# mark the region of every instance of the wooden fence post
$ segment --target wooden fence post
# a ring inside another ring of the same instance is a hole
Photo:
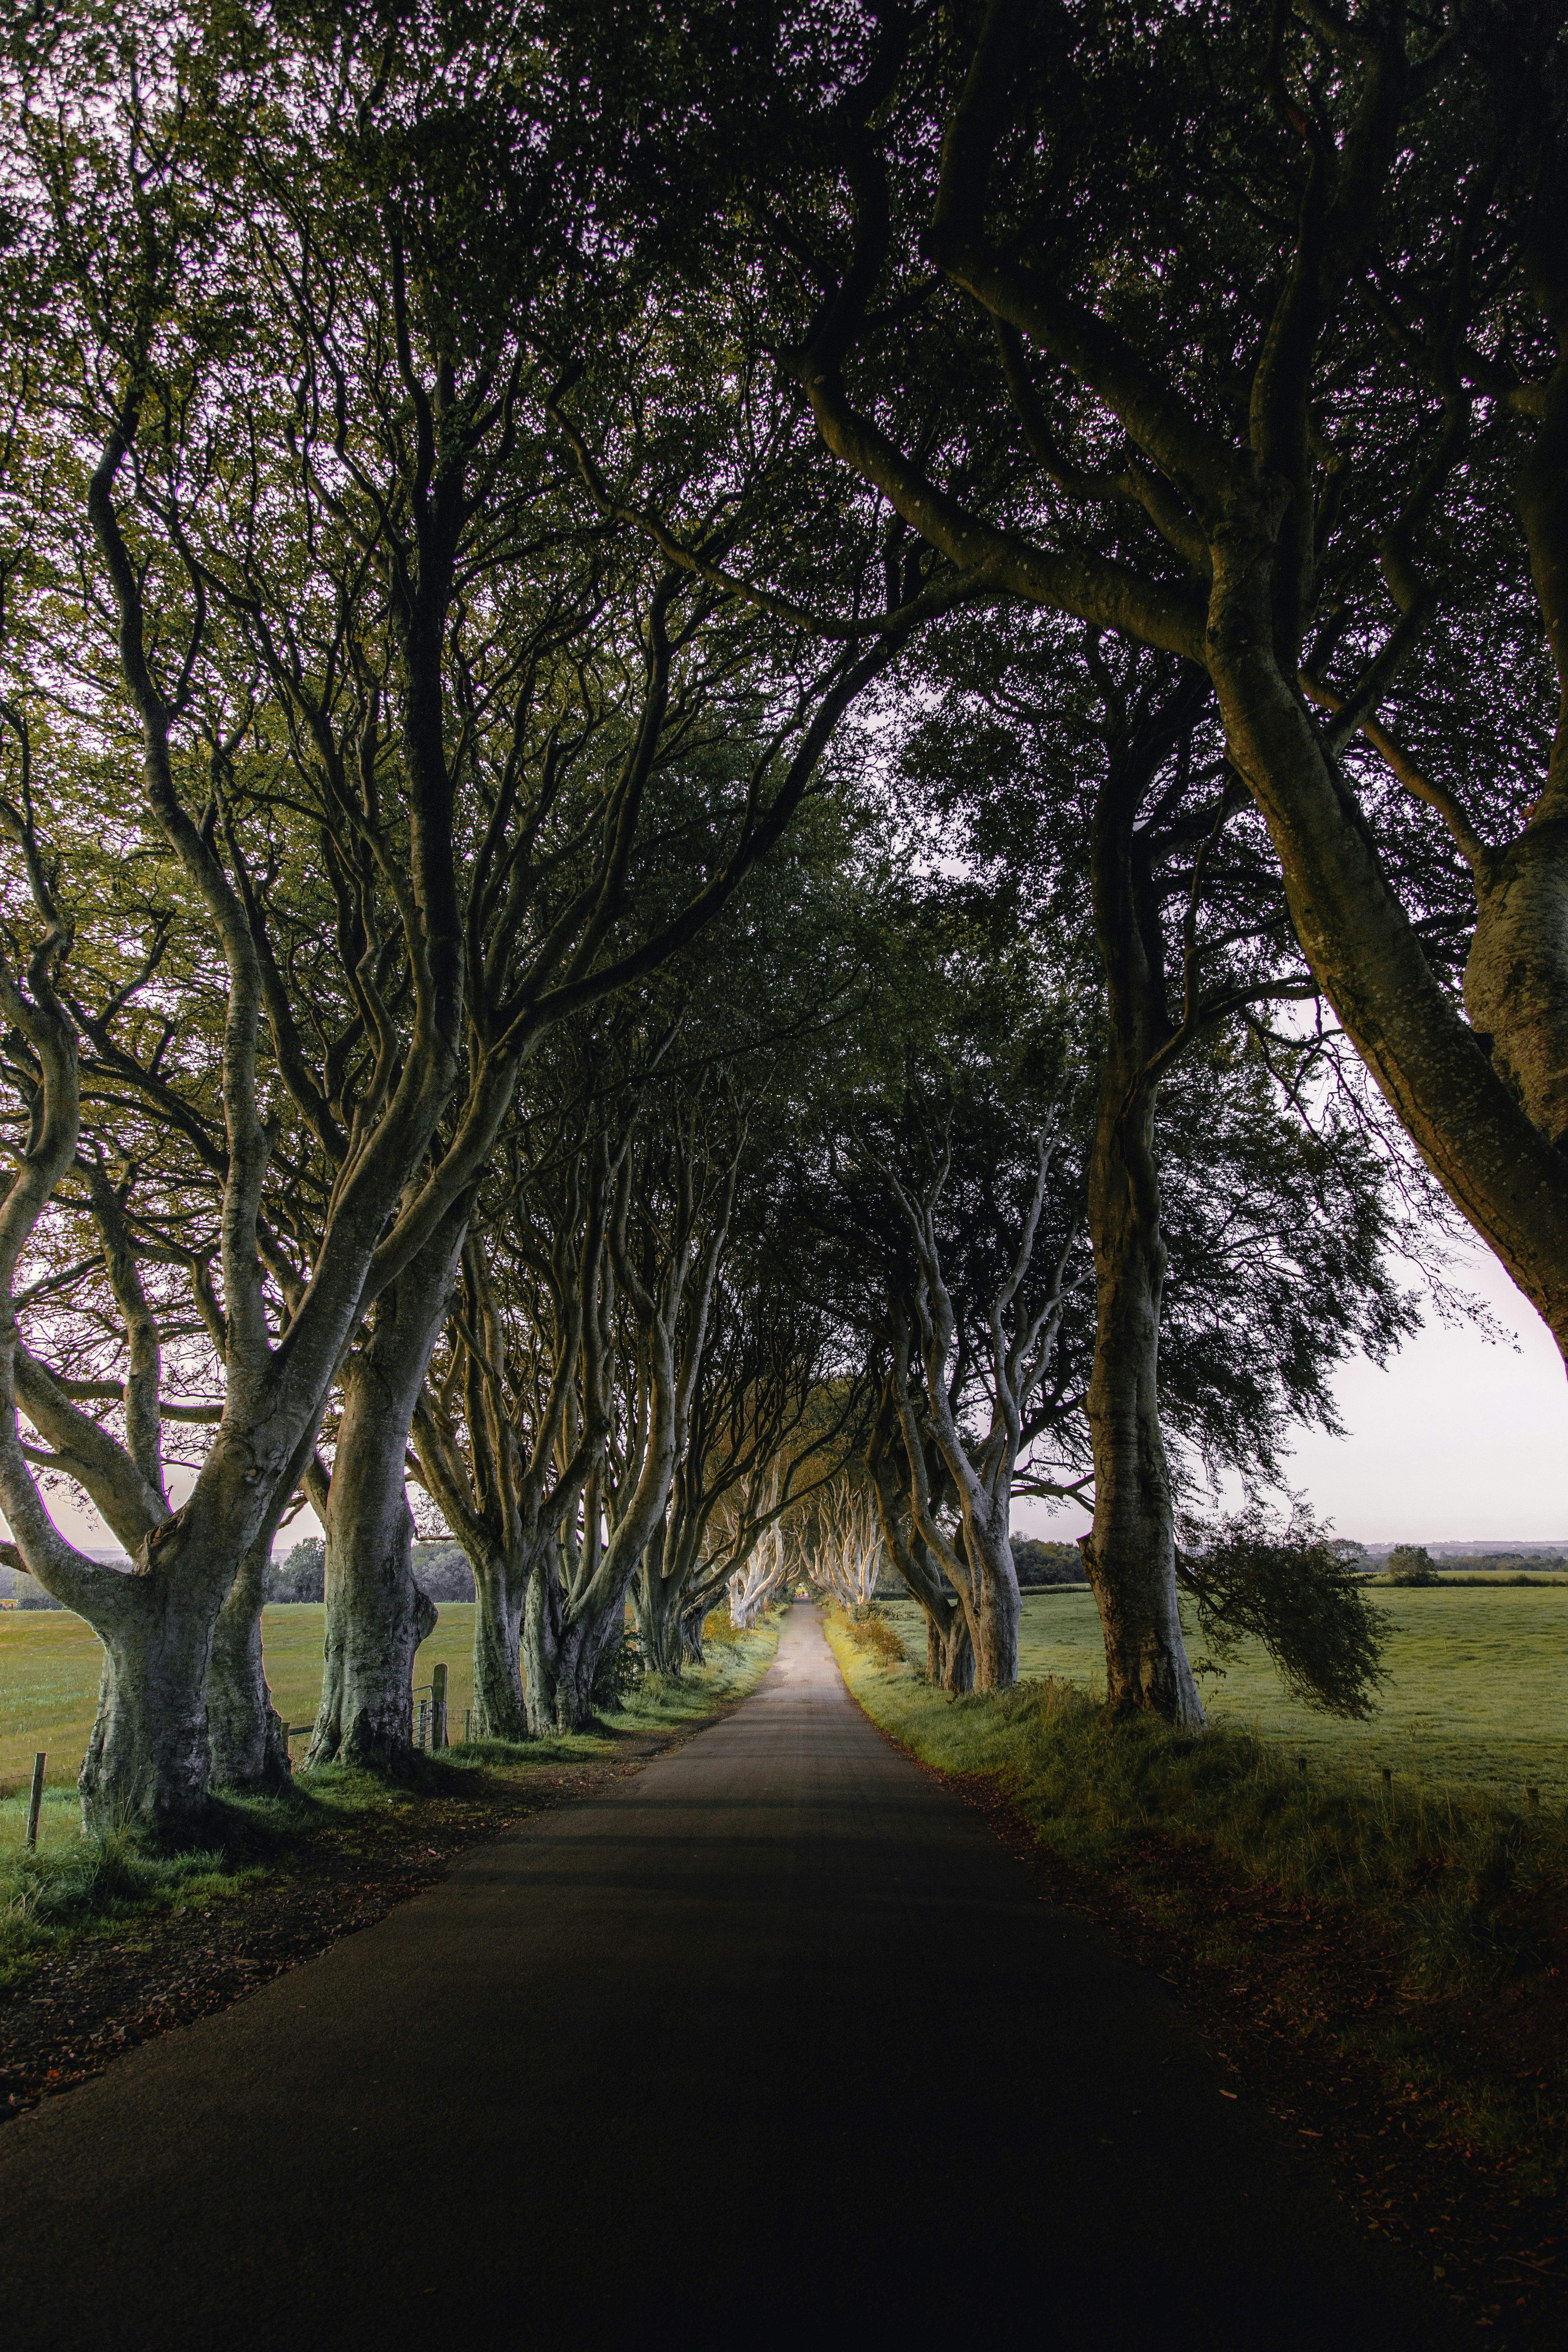
[[[432,1748],[444,1748],[447,1745],[447,1668],[445,1664],[437,1664],[432,1669]]]
[[[36,1850],[45,1773],[46,1752],[38,1752],[35,1755],[26,1822],[26,1845],[28,1853]]]

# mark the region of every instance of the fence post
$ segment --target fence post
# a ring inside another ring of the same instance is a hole
[[[433,1748],[444,1748],[447,1745],[447,1669],[446,1664],[437,1664],[433,1667],[432,1679],[431,1745]]]
[[[36,1850],[45,1773],[46,1752],[35,1753],[26,1823],[26,1844],[28,1853]]]

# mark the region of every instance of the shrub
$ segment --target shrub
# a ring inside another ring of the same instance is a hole
[[[908,1654],[895,1628],[877,1608],[872,1604],[851,1612],[837,1610],[832,1614],[856,1646],[887,1664],[906,1664]]]
[[[1385,1570],[1386,1581],[1400,1586],[1430,1586],[1439,1583],[1439,1574],[1426,1547],[1407,1545],[1394,1547],[1389,1557]]]
[[[635,1634],[626,1629],[612,1638],[600,1656],[592,1690],[592,1705],[596,1710],[619,1711],[645,1679],[645,1666]]]

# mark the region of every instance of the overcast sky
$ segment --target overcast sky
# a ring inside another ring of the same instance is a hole
[[[1342,1535],[1368,1543],[1485,1539],[1568,1541],[1568,1378],[1545,1328],[1490,1256],[1478,1247],[1452,1267],[1456,1279],[1482,1297],[1514,1344],[1488,1343],[1473,1328],[1447,1330],[1432,1318],[1383,1372],[1361,1358],[1342,1368],[1333,1386],[1347,1435],[1336,1439],[1316,1430],[1300,1433],[1289,1479]],[[1058,1513],[1048,1527],[1041,1506],[1025,1503],[1015,1515],[1022,1528],[1064,1540],[1088,1528],[1086,1513]]]

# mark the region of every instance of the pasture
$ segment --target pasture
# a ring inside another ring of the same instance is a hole
[[[1203,1676],[1205,1704],[1215,1719],[1254,1729],[1311,1759],[1375,1777],[1387,1766],[1401,1782],[1476,1790],[1519,1804],[1524,1785],[1539,1787],[1543,1806],[1568,1803],[1568,1585],[1531,1587],[1467,1585],[1460,1588],[1379,1588],[1375,1597],[1394,1624],[1384,1661],[1391,1676],[1374,1717],[1363,1723],[1346,1723],[1290,1702],[1259,1644],[1246,1643],[1222,1676]],[[1103,1652],[1095,1604],[1088,1590],[1067,1588],[1024,1595],[1019,1671],[1027,1678],[1053,1675],[1103,1692]],[[916,1664],[924,1664],[923,1618],[913,1602],[899,1602],[889,1612]],[[1189,1633],[1194,1656],[1203,1644]]]

